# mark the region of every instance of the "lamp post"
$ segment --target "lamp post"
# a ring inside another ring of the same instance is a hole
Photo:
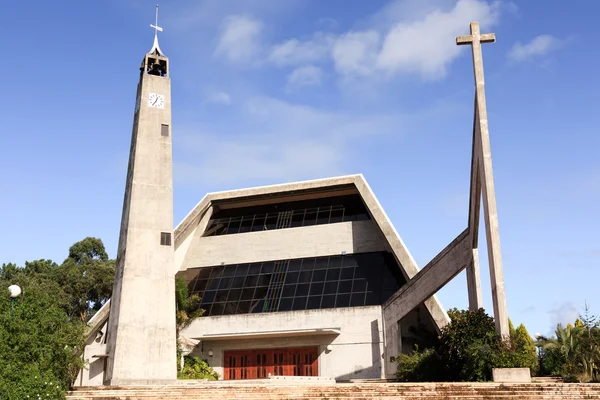
[[[8,287],[9,293],[10,291],[11,304],[11,308],[10,313],[12,313],[12,308],[13,310],[14,303],[17,297],[21,295],[22,291],[22,289],[17,285],[11,285]]]

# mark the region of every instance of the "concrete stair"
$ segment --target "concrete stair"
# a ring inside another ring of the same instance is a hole
[[[570,384],[548,383],[516,384],[478,383],[344,383],[325,385],[316,385],[264,384],[247,384],[215,382],[187,382],[182,384],[162,386],[100,387],[80,387],[67,394],[67,400],[172,400],[176,399],[189,400],[224,400],[237,399],[250,400],[315,399],[348,400],[377,399],[386,400],[397,399],[458,400],[493,399],[498,400],[537,399],[600,399],[600,384]]]

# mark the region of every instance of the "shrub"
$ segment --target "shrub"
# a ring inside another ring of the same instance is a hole
[[[418,348],[411,354],[400,354],[396,359],[397,367],[396,376],[398,380],[402,382],[423,381],[435,381],[439,380],[437,375],[439,363],[437,356],[434,350],[430,348],[423,351],[419,351]]]
[[[414,353],[410,355],[401,354],[397,358],[397,378],[402,381],[486,381],[492,379],[492,368],[503,367],[507,368],[522,367],[537,368],[537,361],[536,350],[532,340],[524,326],[520,325],[516,330],[511,326],[511,337],[508,343],[503,342],[500,337],[496,335],[494,321],[482,308],[476,311],[461,311],[455,309],[448,311],[452,322],[442,329],[439,337],[431,348],[420,351],[416,348]]]
[[[471,311],[467,310],[463,311],[453,309],[448,312],[452,322],[442,329],[440,337],[435,349],[440,361],[445,381],[485,381],[491,378],[492,361],[501,344],[500,339],[496,336],[494,322],[492,318],[486,314],[484,310]]]
[[[178,372],[178,379],[197,379],[218,380],[219,374],[214,371],[208,364],[205,360],[202,360],[197,357],[185,356],[184,359],[184,366],[182,370]]]

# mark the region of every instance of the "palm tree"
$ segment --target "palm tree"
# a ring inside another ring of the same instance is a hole
[[[183,352],[181,349],[182,343],[183,341],[188,348],[190,344],[190,340],[186,338],[180,338],[180,334],[181,330],[187,327],[197,318],[203,315],[205,311],[204,309],[200,308],[201,298],[196,294],[190,296],[187,285],[184,280],[180,278],[176,278],[175,285],[176,311],[176,335],[178,347],[178,353],[180,353],[180,370],[183,366]]]
[[[575,327],[570,324],[564,327],[559,323],[555,331],[556,338],[549,338],[540,337],[538,342],[544,352],[557,352],[563,361],[563,370],[568,375],[576,375],[586,381],[594,378],[596,374],[597,370],[596,364],[600,354],[591,331],[593,329],[577,323]]]
[[[555,332],[556,338],[541,340],[543,341],[542,346],[545,350],[557,350],[566,360],[577,351],[578,343],[577,339],[581,332],[581,327],[573,327],[570,323],[564,328],[562,324],[558,324]]]

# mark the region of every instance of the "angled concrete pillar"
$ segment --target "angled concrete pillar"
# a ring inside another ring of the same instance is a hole
[[[142,62],[135,112],[119,242],[115,280],[111,303],[107,341],[107,360],[104,381],[105,385],[156,384],[174,382],[176,378],[176,349],[174,277],[173,224],[172,161],[171,136],[171,97],[168,58],[161,52],[155,35],[154,45]]]

